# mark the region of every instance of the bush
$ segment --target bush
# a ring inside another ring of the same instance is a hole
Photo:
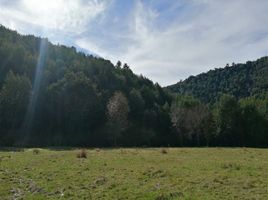
[[[161,153],[163,154],[167,154],[169,152],[165,149],[161,149]]]
[[[33,154],[36,155],[40,153],[40,150],[38,149],[33,149]]]
[[[79,158],[87,158],[87,153],[85,149],[83,149],[78,152],[76,157]]]

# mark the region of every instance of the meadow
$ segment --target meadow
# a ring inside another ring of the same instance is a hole
[[[130,148],[104,149],[86,149],[87,158],[78,158],[79,149],[4,149],[0,150],[0,200],[17,199],[110,199],[148,199],[157,200],[180,199],[246,199],[268,199],[268,149],[236,148]]]

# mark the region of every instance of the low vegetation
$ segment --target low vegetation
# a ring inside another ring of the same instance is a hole
[[[33,154],[33,149],[19,149],[15,151],[6,149],[0,151],[0,196],[2,200],[15,199],[109,199],[128,199],[165,200],[180,199],[184,200],[207,199],[219,199],[223,200],[236,199],[246,200],[255,199],[263,200],[268,199],[268,170],[267,149],[233,148],[166,148],[167,154],[161,149],[85,149],[91,158],[85,159],[79,159],[74,155],[81,150],[71,149],[39,149],[39,154]]]
[[[77,154],[76,153],[77,158],[87,158],[87,153],[85,149],[80,150]]]

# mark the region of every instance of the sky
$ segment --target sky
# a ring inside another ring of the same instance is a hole
[[[0,0],[0,24],[17,31],[22,34],[31,34],[48,38],[51,42],[63,44],[69,46],[74,46],[79,50],[111,60],[114,64],[119,60],[123,63],[127,63],[135,74],[142,74],[163,86],[173,84],[188,77],[216,68],[223,67],[228,63],[241,63],[268,55],[268,0],[262,0],[11,0]]]

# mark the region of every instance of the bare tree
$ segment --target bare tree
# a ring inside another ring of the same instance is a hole
[[[128,119],[127,121],[129,110],[128,101],[124,94],[122,92],[118,91],[114,93],[114,94],[109,100],[107,107],[108,126],[112,136],[114,145],[117,145],[117,139],[121,136],[122,132],[126,129],[128,124]]]

